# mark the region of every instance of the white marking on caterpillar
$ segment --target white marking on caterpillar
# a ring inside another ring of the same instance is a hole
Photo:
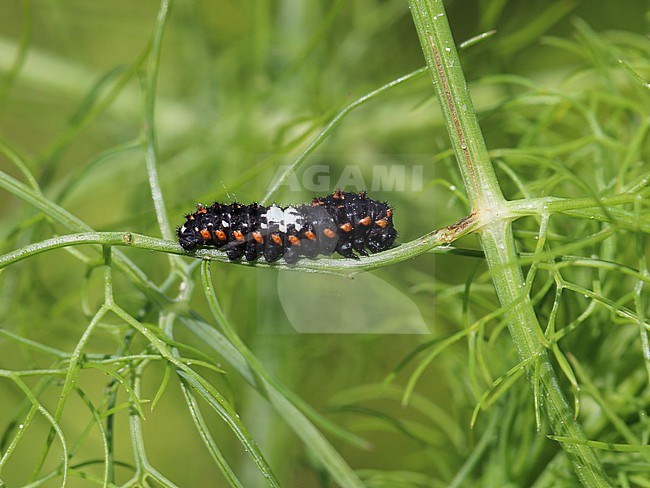
[[[284,223],[286,227],[291,226],[289,225],[294,225],[296,231],[302,230],[303,218],[294,207],[290,206],[284,211]]]
[[[266,213],[266,217],[267,225],[269,226],[273,224],[277,224],[281,232],[286,232],[286,227],[284,223],[284,211],[279,207],[275,205],[271,205],[273,206],[269,207]]]

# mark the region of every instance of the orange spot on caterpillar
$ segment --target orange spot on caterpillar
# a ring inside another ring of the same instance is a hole
[[[350,222],[343,224],[340,227],[339,225],[339,229],[346,233],[350,232],[353,228]]]

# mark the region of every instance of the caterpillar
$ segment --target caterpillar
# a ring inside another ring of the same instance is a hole
[[[283,257],[288,264],[295,263],[302,257],[313,259],[320,254],[330,255],[335,252],[347,258],[354,258],[390,249],[396,238],[397,232],[393,224],[393,210],[387,203],[370,199],[365,192],[355,193],[338,190],[324,197],[315,197],[310,204],[281,207],[276,205],[266,206],[255,203],[250,204],[232,203],[214,203],[208,207],[198,204],[195,212],[185,216],[186,222],[176,229],[179,243],[186,252],[201,246],[210,246],[225,250],[229,260],[238,260],[243,257],[248,261],[257,260],[261,255],[269,264]]]

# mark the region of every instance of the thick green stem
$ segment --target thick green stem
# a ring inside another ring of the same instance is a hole
[[[511,335],[521,361],[529,365],[527,377],[539,400],[554,434],[575,439],[576,443],[562,443],[581,482],[588,487],[604,487],[610,484],[594,451],[583,443],[587,438],[575,418],[561,390],[546,350],[541,340],[540,326],[526,289],[523,275],[517,260],[517,254],[511,224],[514,217],[501,192],[473,107],[442,0],[409,0],[414,21],[460,168],[473,213],[478,221],[483,249],[492,274],[495,287],[506,317]]]
[[[433,81],[450,137],[462,174],[473,210],[501,203],[503,199],[472,103],[461,66],[459,56],[453,40],[442,1],[434,0],[410,0],[409,3],[426,59]]]

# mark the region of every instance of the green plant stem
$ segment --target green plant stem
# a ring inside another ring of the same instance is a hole
[[[454,149],[467,190],[472,209],[488,207],[492,204],[501,205],[503,198],[478,121],[474,114],[473,106],[466,83],[455,44],[448,23],[442,2],[437,0],[410,0],[409,2],[429,71],[432,76],[452,145]]]
[[[252,458],[267,481],[269,487],[280,487],[270,467],[262,455],[256,443],[250,435],[241,419],[235,410],[221,393],[203,377],[199,375],[192,369],[175,356],[167,344],[147,327],[133,317],[127,312],[116,304],[112,304],[110,308],[113,313],[130,325],[148,340],[152,347],[156,349],[166,360],[176,368],[176,373],[203,398],[231,429],[242,444],[245,450]],[[134,387],[135,392],[139,391]]]
[[[301,408],[301,402],[271,375],[267,373],[263,366],[247,347],[238,335],[223,311],[215,293],[209,263],[203,263],[201,273],[207,300],[212,313],[225,336],[245,359],[252,373],[257,376],[256,380],[261,384],[268,400],[282,415],[284,419],[294,430],[299,437],[314,451],[314,455],[324,464],[328,466],[336,482],[343,487],[350,488],[363,486],[361,481],[340,455],[309,420],[318,420],[309,409]],[[276,390],[283,394],[275,395]]]
[[[0,187],[33,206],[55,222],[74,232],[92,232],[93,230],[90,226],[60,206],[44,197],[40,192],[33,189],[0,170]],[[155,284],[148,278],[146,274],[124,255],[115,250],[113,257],[113,264],[132,280],[144,294],[151,298],[155,303],[164,304],[170,301]],[[128,233],[122,233],[123,236],[128,236]]]
[[[271,267],[284,270],[325,273],[346,276],[352,276],[357,273],[413,258],[438,246],[449,243],[470,232],[476,228],[476,220],[471,216],[454,224],[440,229],[393,249],[356,260],[348,260],[332,258],[326,258],[315,260],[303,260],[296,264],[292,264],[238,261],[230,263],[253,267]],[[183,255],[187,254],[176,242],[128,232],[86,232],[55,237],[31,244],[0,256],[0,269],[34,255],[55,249],[79,245],[98,244],[106,246],[125,246]],[[206,248],[194,251],[193,256],[201,259],[227,262],[229,261],[224,251]]]
[[[22,391],[33,406],[38,409],[51,425],[51,427],[61,441],[62,449],[62,465],[61,469],[62,479],[62,488],[66,486],[69,463],[69,451],[66,440],[60,425],[54,417],[38,400],[37,397],[15,372],[0,369],[0,378],[6,378],[14,382]],[[12,443],[12,449],[4,454],[2,458],[2,463],[6,462],[18,443]],[[26,419],[28,422],[33,416],[30,411],[30,415]],[[29,424],[25,422],[23,429],[27,428]],[[19,438],[23,435],[20,433]],[[0,466],[1,471],[2,465]]]
[[[149,55],[145,85],[145,97],[143,111],[144,124],[143,129],[143,141],[146,151],[146,166],[154,205],[159,226],[163,237],[170,240],[173,235],[168,219],[159,180],[157,168],[157,148],[154,118],[155,110],[155,102],[159,64],[160,60],[162,39],[171,6],[172,0],[162,0],[153,37],[151,51]]]
[[[479,231],[485,256],[492,273],[495,287],[506,317],[511,335],[521,361],[532,366],[527,367],[528,379],[546,414],[549,423],[554,434],[576,440],[561,443],[582,483],[590,487],[611,486],[594,451],[586,445],[586,437],[580,425],[575,419],[561,390],[546,350],[541,340],[543,335],[525,286],[524,278],[518,260],[511,224],[513,218],[502,194],[488,154],[466,84],[442,0],[409,0],[412,15],[432,78],[473,211],[481,225]]]
[[[403,84],[422,75],[426,72],[426,68],[421,68],[400,77],[361,97],[343,108],[322,130],[316,137],[284,171],[273,183],[261,201],[262,204],[267,204],[288,178],[304,161],[327,137],[343,120],[349,113],[358,107],[399,85]]]

